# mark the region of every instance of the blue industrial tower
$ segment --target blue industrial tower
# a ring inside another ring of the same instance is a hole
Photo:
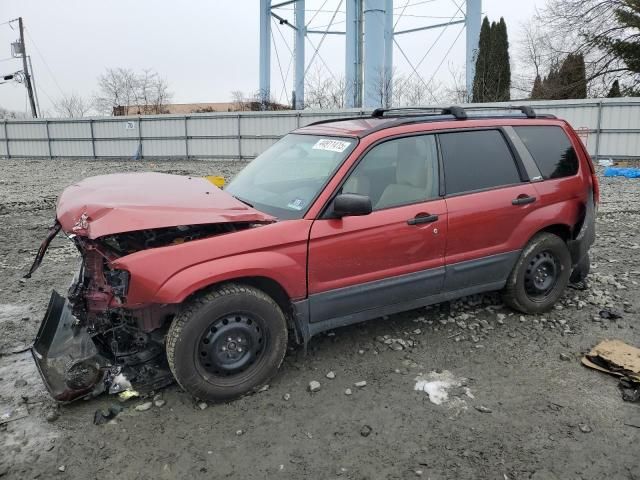
[[[295,109],[302,109],[304,105],[304,95],[305,73],[308,68],[305,64],[305,37],[315,34],[345,35],[345,85],[346,107],[376,108],[381,106],[380,86],[382,82],[388,90],[386,97],[390,98],[393,67],[393,45],[397,36],[464,23],[466,30],[466,90],[471,97],[475,66],[475,54],[478,47],[482,16],[482,0],[466,0],[465,19],[399,31],[394,31],[393,0],[346,0],[346,28],[342,31],[308,29],[305,23],[305,0],[287,0],[274,4],[269,0],[260,0],[260,61],[259,84],[260,93],[264,106],[270,97],[271,17],[275,17],[280,23],[288,26],[295,30],[294,43],[294,75]],[[294,4],[294,21],[292,24],[272,10]]]

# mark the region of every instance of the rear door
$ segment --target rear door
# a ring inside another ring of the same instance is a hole
[[[501,289],[527,239],[522,236],[519,226],[531,212],[537,208],[537,193],[533,185],[529,183],[523,166],[518,163],[501,129],[450,132],[439,134],[445,178],[445,187],[448,216],[448,230],[446,250],[446,276],[444,286],[444,291],[462,291],[482,285]]]
[[[446,201],[439,197],[439,167],[435,135],[418,135],[389,140],[375,146],[366,153],[345,180],[338,192],[367,195],[371,198],[373,211],[370,215],[316,220],[311,228],[308,262],[308,286],[312,323],[340,318],[343,325],[349,323],[355,318],[366,319],[375,310],[385,306],[405,304],[440,292],[444,277],[444,254],[447,223]]]

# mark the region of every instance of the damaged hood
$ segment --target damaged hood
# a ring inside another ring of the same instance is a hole
[[[215,186],[204,178],[155,173],[150,172],[103,175],[85,179],[65,189],[59,198],[57,206],[57,219],[66,233],[84,236],[92,239],[117,233],[176,226],[236,222],[273,222],[275,218],[248,206]]]

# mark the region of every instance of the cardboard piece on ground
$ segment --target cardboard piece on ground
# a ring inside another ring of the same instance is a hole
[[[594,347],[581,361],[585,366],[618,376],[625,376],[635,381],[640,382],[640,349],[629,345],[619,340],[605,340]]]

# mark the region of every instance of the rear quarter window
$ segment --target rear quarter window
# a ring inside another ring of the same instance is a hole
[[[513,156],[502,134],[497,130],[474,131],[446,133],[439,135],[442,152],[445,175],[446,194],[449,195],[493,188],[520,183],[521,179]]]
[[[577,155],[570,141],[565,132],[561,127],[555,126],[521,126],[514,129],[530,152],[542,175],[545,180],[565,177],[575,175],[578,171],[579,164]]]

